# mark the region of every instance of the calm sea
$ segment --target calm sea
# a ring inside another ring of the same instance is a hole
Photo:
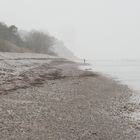
[[[95,60],[93,61],[89,61],[89,62],[92,66],[90,67],[94,70],[92,71],[96,71],[102,73],[106,75],[111,76],[117,80],[118,80],[125,84],[129,85],[129,87],[140,92],[140,60]]]

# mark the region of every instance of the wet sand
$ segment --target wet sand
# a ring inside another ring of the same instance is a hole
[[[62,59],[52,58],[50,63],[44,63],[36,68],[32,68],[17,75],[16,77],[9,75],[5,82],[1,84],[0,97],[0,139],[3,140],[51,140],[140,140],[140,122],[132,121],[128,115],[131,111],[134,111],[135,105],[128,102],[133,92],[127,87],[129,86],[122,85],[110,78],[110,79],[96,73],[80,70],[78,68],[79,64]]]

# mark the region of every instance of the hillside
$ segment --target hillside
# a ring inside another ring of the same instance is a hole
[[[57,40],[55,43],[55,46],[54,44],[52,50],[53,48],[53,50],[58,56],[69,59],[76,59],[76,56],[66,47],[62,41]]]
[[[70,59],[75,58],[75,57],[71,51],[66,48],[62,41],[60,41],[56,38],[45,32],[40,31],[36,30],[28,31],[30,32],[25,31],[21,31],[19,28],[14,25],[8,26],[5,24],[0,22],[0,52],[8,52],[25,53],[23,52],[38,53],[48,54],[50,55],[62,57]]]

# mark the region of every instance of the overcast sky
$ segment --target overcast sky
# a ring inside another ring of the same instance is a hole
[[[0,20],[4,22],[9,25],[14,24],[18,26],[19,28],[28,30],[33,29],[39,29],[48,31],[54,35],[58,38],[63,40],[67,47],[74,51],[76,55],[82,58],[99,59],[107,59],[111,58],[115,59],[117,58],[121,59],[125,58],[140,58],[140,0],[0,0]]]

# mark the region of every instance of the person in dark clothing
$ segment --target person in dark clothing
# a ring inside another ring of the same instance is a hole
[[[84,58],[84,63],[85,65],[86,61]]]

